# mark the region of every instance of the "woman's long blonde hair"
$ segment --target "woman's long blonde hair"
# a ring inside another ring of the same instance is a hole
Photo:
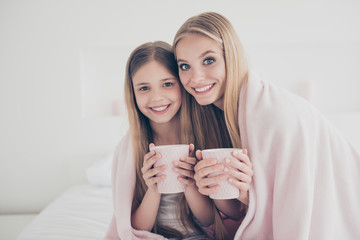
[[[240,129],[238,123],[238,107],[241,85],[247,80],[248,74],[248,65],[243,47],[231,23],[224,17],[218,13],[210,12],[206,12],[190,18],[180,27],[174,38],[173,45],[174,53],[176,53],[176,46],[181,39],[192,34],[199,34],[204,35],[215,41],[222,49],[225,62],[226,79],[224,97],[224,113],[213,104],[206,106],[201,106],[195,103],[193,97],[192,109],[193,115],[192,117],[194,132],[200,147],[206,148],[209,143],[213,147],[235,147],[240,148],[242,147],[240,135]],[[217,239],[222,239],[226,231],[221,221],[221,217],[218,214],[215,219],[215,231]],[[215,115],[216,119],[214,123],[208,123],[209,119],[203,116],[201,112],[202,107],[213,108],[209,115]],[[217,124],[218,128],[218,133],[211,133],[207,127],[210,124]],[[209,136],[209,133],[216,135]],[[215,136],[218,142],[214,141]]]
[[[234,147],[241,147],[240,131],[238,123],[238,105],[241,86],[244,81],[248,76],[248,65],[243,47],[231,23],[223,16],[214,12],[206,12],[190,18],[180,27],[175,36],[173,44],[174,52],[177,44],[182,38],[192,34],[202,34],[217,42],[217,43],[222,49],[225,62],[226,78],[224,97],[224,112],[227,129]]]
[[[171,45],[161,41],[156,41],[143,44],[135,49],[130,55],[127,63],[125,77],[125,96],[131,134],[135,162],[136,174],[136,182],[133,200],[133,205],[132,209],[136,209],[140,204],[145,194],[147,187],[143,178],[141,170],[143,166],[143,158],[145,154],[149,152],[149,144],[153,142],[153,137],[152,130],[149,123],[149,119],[143,115],[137,106],[132,79],[135,73],[145,64],[151,61],[156,61],[162,65],[174,76],[178,78],[178,69],[172,49]],[[187,102],[189,94],[181,86],[182,104],[178,113],[180,120],[180,136],[179,143],[189,144],[194,142],[191,123],[189,116],[190,108]],[[189,230],[195,230],[202,231],[198,225],[193,220],[191,211],[183,194],[179,196],[179,202],[177,207],[177,211],[182,224]],[[174,237],[181,238],[182,234],[174,229],[169,228],[162,226],[156,222],[152,231],[167,237]]]

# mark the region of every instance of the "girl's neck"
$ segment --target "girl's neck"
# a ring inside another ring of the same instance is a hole
[[[154,144],[157,145],[164,145],[179,144],[180,140],[180,134],[179,127],[180,129],[179,119],[176,115],[173,119],[166,123],[155,123],[150,121],[151,128],[152,128]]]

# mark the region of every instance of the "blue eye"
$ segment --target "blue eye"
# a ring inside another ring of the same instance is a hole
[[[165,87],[169,87],[175,84],[171,82],[167,82],[162,85]]]
[[[187,64],[181,64],[180,63],[179,68],[184,71],[189,69],[191,67]]]
[[[215,60],[214,58],[213,58],[207,58],[204,60],[204,64],[207,65],[211,64],[216,61]]]
[[[140,88],[139,87],[139,91],[145,91],[149,89],[150,88],[145,86]]]

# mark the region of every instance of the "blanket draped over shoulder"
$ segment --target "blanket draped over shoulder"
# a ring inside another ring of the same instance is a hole
[[[165,239],[164,237],[147,231],[134,230],[131,226],[131,210],[136,180],[135,159],[134,161],[130,132],[128,132],[123,138],[118,145],[115,152],[114,157],[112,171],[112,185],[114,209],[114,214],[107,233],[105,237],[106,240],[129,240],[131,239],[136,240]]]
[[[239,102],[239,124],[243,147],[248,149],[249,157],[253,164],[254,172],[253,182],[250,191],[250,199],[248,211],[236,234],[235,239],[336,239],[360,239],[360,154],[336,128],[317,110],[305,100],[287,91],[260,80],[254,73],[250,73],[247,83],[247,87],[242,87]]]
[[[260,80],[255,74],[250,73],[248,81],[242,86],[239,102],[239,125],[243,147],[248,149],[248,153],[254,169],[254,177],[249,193],[250,198],[248,211],[243,221],[236,231],[235,239],[254,239],[258,240],[281,239],[360,239],[360,154],[334,126],[326,119],[310,104],[301,98],[287,91]],[[145,231],[139,231],[131,228],[131,208],[135,182],[135,168],[130,135],[128,132],[118,146],[114,157],[112,183],[113,187],[114,215],[105,239],[165,239],[164,237]]]

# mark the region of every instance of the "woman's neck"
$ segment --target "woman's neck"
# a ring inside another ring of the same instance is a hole
[[[179,122],[179,118],[175,116],[172,120],[166,123],[155,123],[150,121],[151,128],[152,128],[154,144],[157,145],[164,145],[179,144],[180,140]]]
[[[213,103],[214,105],[223,111],[224,111],[224,97],[223,97],[219,99]]]

